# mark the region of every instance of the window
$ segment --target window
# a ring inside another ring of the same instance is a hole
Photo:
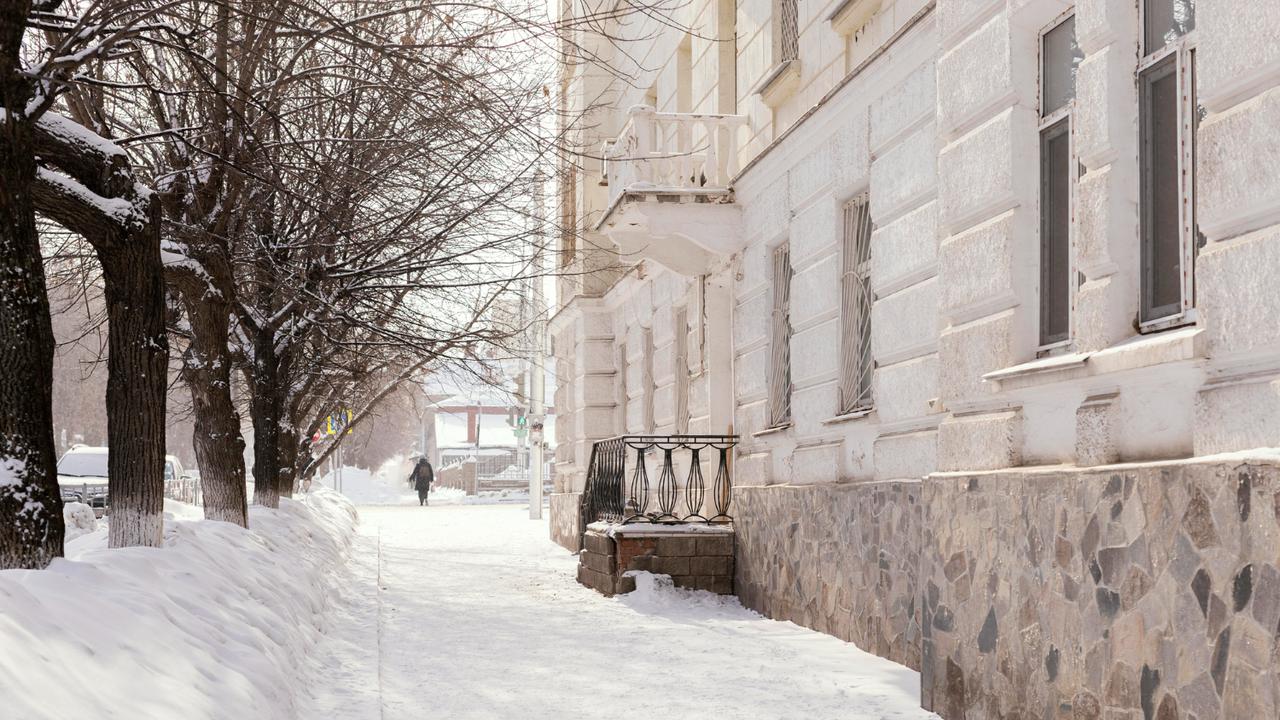
[[[792,274],[788,245],[784,244],[773,250],[773,298],[771,336],[771,357],[769,391],[769,426],[775,428],[787,425],[791,419],[791,381],[790,350],[791,330],[789,314],[790,288]]]
[[[774,0],[774,56],[775,66],[794,60],[798,57],[799,37],[797,0]]]
[[[1071,246],[1073,203],[1076,169],[1072,140],[1071,114],[1074,107],[1076,74],[1083,55],[1076,41],[1075,18],[1071,16],[1055,24],[1042,34],[1041,45],[1040,199],[1040,286],[1039,343],[1046,348],[1065,343],[1070,339],[1070,317],[1074,290]]]
[[[617,431],[619,435],[628,433],[629,392],[627,387],[628,381],[629,365],[626,344],[621,344],[618,349],[617,371],[618,375],[618,395],[617,404],[618,410]]]
[[[873,301],[870,279],[870,239],[872,227],[869,209],[869,194],[864,194],[845,204],[843,213],[841,296],[841,360],[839,394],[839,413],[845,414],[870,408],[872,404],[871,384],[874,365],[871,349],[871,313]]]
[[[654,380],[654,342],[651,328],[643,328],[643,365],[642,370],[643,374],[642,383],[644,394],[643,419],[645,432],[651,433],[655,431],[655,398],[656,384]]]
[[[1185,321],[1194,303],[1193,282],[1195,256],[1203,240],[1196,225],[1194,189],[1195,132],[1203,111],[1197,104],[1195,81],[1195,0],[1143,0],[1143,56],[1138,68],[1141,195],[1141,286],[1140,327],[1148,331]]]
[[[675,409],[675,433],[680,434],[688,434],[690,417],[689,402],[690,383],[689,360],[689,339],[688,312],[686,307],[681,306],[675,310],[673,350]]]

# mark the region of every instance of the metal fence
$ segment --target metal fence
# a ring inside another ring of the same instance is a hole
[[[182,502],[199,506],[203,505],[202,489],[200,480],[195,478],[183,478],[166,480],[164,493],[166,498],[177,500]]]
[[[109,514],[110,504],[109,485],[105,483],[84,483],[75,485],[67,484],[59,485],[63,502],[82,502],[93,508],[98,515]],[[200,480],[196,478],[182,478],[164,480],[164,497],[199,506],[203,506],[203,494]]]
[[[739,438],[735,435],[626,435],[594,443],[582,505],[583,531],[586,524],[597,521],[624,523],[644,522],[659,523],[695,522],[716,523],[731,523],[732,485],[729,454]],[[704,463],[715,467],[709,498]],[[677,465],[688,466],[683,472],[677,471]]]

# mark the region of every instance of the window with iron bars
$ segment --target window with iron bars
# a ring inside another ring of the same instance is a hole
[[[617,434],[622,435],[628,432],[629,395],[627,386],[629,369],[629,364],[626,344],[621,344],[618,349],[617,373],[618,381],[617,389],[618,393],[616,404],[618,409],[617,424]]]
[[[869,194],[864,193],[845,204],[843,212],[841,297],[841,336],[839,402],[840,415],[872,408],[872,382],[874,363],[871,347],[871,313],[874,300],[870,279],[871,263],[870,243],[872,226],[869,208]]]
[[[791,376],[790,343],[792,332],[790,321],[790,288],[792,276],[788,245],[784,244],[773,250],[773,298],[771,336],[771,354],[769,396],[769,425],[774,428],[787,425],[791,419]]]
[[[799,37],[797,0],[774,0],[774,26],[776,33],[774,45],[775,55],[775,64],[781,64],[798,58]]]
[[[675,419],[675,429],[677,434],[684,434],[689,432],[690,411],[689,406],[690,379],[689,364],[689,343],[688,310],[682,306],[675,310],[674,330],[675,334],[673,343],[674,355]]]
[[[656,386],[654,369],[655,355],[653,336],[651,328],[643,328],[643,356],[642,379],[644,395],[643,416],[644,431],[651,433],[656,430],[655,415],[655,402]]]

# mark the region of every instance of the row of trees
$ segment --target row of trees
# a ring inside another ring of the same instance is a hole
[[[242,411],[251,418],[255,502],[272,508],[327,457],[311,447],[310,430],[338,406],[354,408],[357,421],[402,384],[450,363],[460,368],[509,352],[521,332],[499,308],[537,270],[530,265],[547,233],[538,208],[548,160],[563,149],[550,127],[547,79],[575,34],[538,3],[485,5],[398,0],[0,0],[0,427],[0,568],[42,567],[62,553],[63,531],[51,413],[53,351],[46,271],[51,255],[93,258],[75,265],[100,284],[105,301],[111,546],[161,544],[166,391],[172,363],[190,400],[208,518],[248,524]],[[73,237],[53,250],[43,223],[54,223]]]

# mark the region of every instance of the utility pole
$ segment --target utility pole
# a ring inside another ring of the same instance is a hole
[[[544,204],[545,199],[543,195],[545,179],[540,179],[535,217],[538,223],[537,242],[532,260],[532,286],[530,295],[532,300],[532,315],[531,319],[532,349],[529,370],[530,379],[529,386],[530,394],[528,422],[530,450],[529,496],[530,500],[529,519],[540,520],[542,516],[542,499],[544,463],[543,441],[545,414],[545,319],[546,311],[543,293],[543,247],[545,239]]]

